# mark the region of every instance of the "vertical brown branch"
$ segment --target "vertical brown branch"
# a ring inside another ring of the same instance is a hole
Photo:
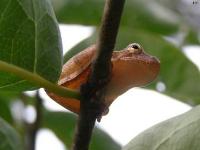
[[[97,48],[98,52],[92,68],[92,72],[86,84],[84,84],[81,88],[82,99],[81,100],[81,111],[79,117],[77,129],[74,141],[73,150],[88,150],[91,137],[93,128],[95,124],[96,119],[100,117],[104,110],[104,95],[107,83],[109,82],[110,77],[111,65],[111,61],[110,61],[115,43],[118,30],[125,0],[106,0],[100,33],[99,38],[97,44]]]

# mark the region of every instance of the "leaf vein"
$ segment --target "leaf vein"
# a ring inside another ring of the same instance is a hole
[[[12,83],[2,86],[0,86],[0,89],[6,88],[10,86],[14,86],[15,85],[20,84],[26,81],[27,80],[21,80],[14,83]]]
[[[38,33],[37,29],[37,25],[35,22],[35,43],[34,41],[35,47],[34,60],[34,67],[33,72],[36,73],[37,67],[37,62],[38,48],[38,40],[37,35],[38,37],[37,31]]]
[[[2,12],[0,19],[0,24],[2,20],[4,18],[4,14],[9,7],[9,6],[11,2],[11,0],[9,0],[9,1],[6,6]]]
[[[187,127],[200,120],[200,118],[197,119],[191,122],[190,123],[183,126],[179,128],[176,128],[178,129],[168,134],[169,135],[165,137],[160,143],[155,146],[154,150],[158,150],[159,148],[160,146],[161,148],[161,144],[162,145],[169,140],[169,138],[178,132],[182,129],[186,128]]]

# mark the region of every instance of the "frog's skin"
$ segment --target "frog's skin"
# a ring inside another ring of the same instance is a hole
[[[117,97],[133,87],[140,87],[145,85],[149,83],[154,80],[157,76],[160,68],[160,64],[158,59],[145,53],[142,47],[138,43],[134,43],[129,45],[124,50],[118,51],[114,51],[111,58],[112,66],[112,70],[111,79],[107,86],[107,89],[105,97],[105,104],[107,108]],[[88,77],[91,70],[91,64],[95,56],[96,50],[96,46],[92,45],[84,50],[73,57],[65,64],[64,64],[60,78],[58,82],[58,85],[67,87],[75,90],[79,90],[81,84],[85,83]],[[76,99],[70,98],[65,98],[58,96],[53,93],[47,93],[52,99],[64,107],[73,112],[78,114],[80,111],[80,101]]]

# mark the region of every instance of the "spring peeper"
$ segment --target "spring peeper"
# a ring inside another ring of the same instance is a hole
[[[160,68],[160,64],[158,59],[145,53],[142,47],[138,43],[134,43],[127,46],[124,50],[118,51],[114,51],[111,59],[112,65],[112,69],[111,80],[108,84],[105,99],[106,107],[108,107],[117,97],[133,87],[140,87],[145,85],[149,83],[154,80],[157,76]],[[81,84],[87,81],[87,79],[91,70],[91,64],[95,56],[96,50],[96,46],[92,45],[71,58],[68,62],[64,64],[60,78],[58,82],[58,85],[66,87],[75,90],[79,90]],[[64,107],[73,112],[78,114],[80,111],[80,101],[76,99],[70,98],[64,98],[54,94],[55,93],[47,93],[52,99]]]

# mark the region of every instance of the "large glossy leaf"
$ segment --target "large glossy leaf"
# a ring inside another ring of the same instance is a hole
[[[200,106],[197,106],[190,111],[181,115],[168,120],[160,123],[148,129],[139,135],[135,138],[122,149],[125,150],[199,150],[200,144],[199,140],[200,138]]]
[[[77,117],[74,115],[70,113],[64,112],[45,112],[44,117],[43,123],[43,127],[48,128],[54,132],[58,137],[59,139],[63,141],[68,148],[70,148],[73,140],[76,123]],[[93,137],[91,143],[90,149],[93,150],[107,150],[105,149],[112,150],[119,150],[121,149],[118,143],[117,143],[107,134],[103,131],[98,128],[95,128],[94,131]]]
[[[40,75],[48,80],[53,82],[57,81],[60,73],[62,62],[62,51],[60,35],[56,19],[52,10],[51,6],[47,0],[1,0],[0,3],[0,60],[10,63],[36,74]],[[0,72],[0,90],[9,91],[18,91],[32,89],[36,87],[26,81],[17,77],[14,75],[3,72]]]
[[[0,117],[0,150],[22,150],[22,146],[20,138],[16,131],[7,123],[2,119]]]
[[[126,2],[126,3],[123,14],[121,24],[123,26],[128,26],[134,28],[144,29],[152,32],[169,34],[169,32],[171,32],[176,31],[179,20],[179,16],[176,13],[157,3],[153,0],[145,1],[147,0],[130,0]],[[74,0],[76,1],[70,0],[51,0],[53,3],[54,8],[59,21],[60,22],[62,23],[73,24],[94,25],[99,26],[101,19],[100,19],[103,13],[103,9],[105,1],[101,0]]]

